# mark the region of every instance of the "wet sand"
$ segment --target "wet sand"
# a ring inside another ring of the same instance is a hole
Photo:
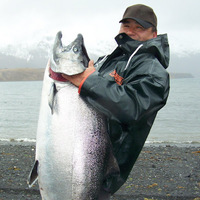
[[[200,200],[200,146],[196,146],[192,145],[188,146],[176,146],[164,145],[160,146],[156,145],[152,146],[146,145],[143,149],[127,181],[124,185],[112,198],[112,200],[166,200]],[[34,161],[35,148],[35,144],[10,142],[11,143],[0,143],[0,200],[37,200],[41,199],[37,184],[29,190],[26,181]]]

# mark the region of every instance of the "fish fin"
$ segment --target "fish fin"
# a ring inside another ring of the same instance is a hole
[[[120,184],[122,185],[124,183],[120,176],[120,169],[116,159],[111,149],[108,155],[109,156],[107,162],[107,168],[105,170],[103,185],[102,186],[105,191],[109,191],[112,195],[113,193],[113,187],[115,191],[117,185]]]
[[[108,177],[112,175],[119,175],[120,171],[118,163],[114,155],[112,150],[110,149],[108,156],[107,164],[107,168],[106,171],[105,176]]]
[[[30,173],[28,178],[27,183],[29,186],[29,188],[31,188],[37,180],[38,178],[38,164],[39,164],[38,160],[36,160],[32,169]]]
[[[56,88],[55,83],[53,83],[49,92],[48,101],[49,106],[51,109],[51,114],[53,114],[53,109],[54,101],[54,97],[56,92]]]

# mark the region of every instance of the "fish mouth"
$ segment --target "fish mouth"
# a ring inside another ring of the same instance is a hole
[[[83,63],[86,68],[88,67],[88,62],[89,64],[90,59],[88,55],[87,51],[84,44],[83,36],[80,34],[78,34],[77,38],[80,37],[82,42],[82,46],[81,44],[83,54],[84,56]]]
[[[63,73],[58,73],[53,71],[51,68],[51,65],[49,68],[49,77],[53,79],[54,80],[62,82],[67,82],[68,80],[63,77],[62,74]]]

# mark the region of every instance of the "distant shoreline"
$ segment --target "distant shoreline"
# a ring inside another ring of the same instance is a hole
[[[0,69],[0,81],[4,82],[9,81],[41,81],[43,80],[45,68],[15,68],[11,69]]]
[[[11,69],[0,69],[0,82],[15,81],[41,81],[43,80],[45,68],[13,68]],[[170,73],[170,78],[174,79],[183,78],[194,78],[192,74],[186,73]]]

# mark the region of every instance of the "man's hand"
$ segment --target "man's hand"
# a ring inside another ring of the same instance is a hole
[[[70,76],[63,74],[62,75],[62,76],[76,86],[79,87],[83,79],[87,77],[89,75],[94,71],[95,71],[94,62],[93,60],[90,60],[88,65],[88,69],[87,67],[86,70],[80,74]]]

